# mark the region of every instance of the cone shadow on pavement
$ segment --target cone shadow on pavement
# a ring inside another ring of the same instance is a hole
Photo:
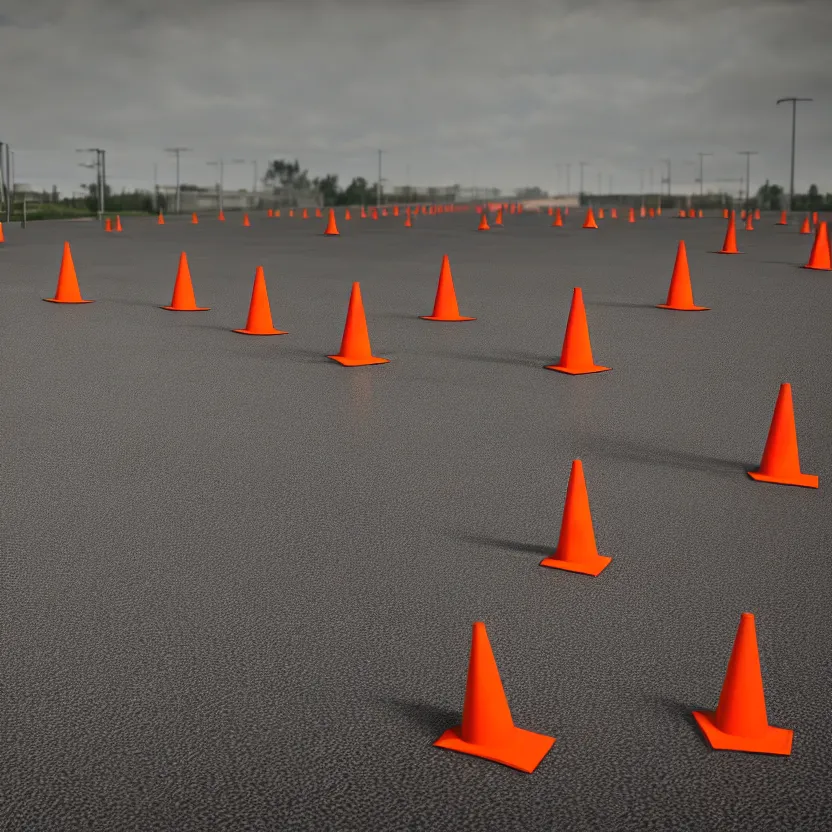
[[[457,751],[496,762],[527,773],[533,772],[554,744],[554,738],[517,728],[514,723],[484,623],[475,622],[473,629],[462,721],[461,725],[444,732],[433,746]]]

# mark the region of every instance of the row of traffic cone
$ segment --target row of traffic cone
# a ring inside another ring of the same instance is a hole
[[[556,742],[555,738],[520,728],[515,725],[484,622],[475,622],[473,629],[461,724],[444,732],[434,743],[436,747],[453,750],[493,761],[527,773],[533,772]],[[741,616],[716,709],[712,711],[694,711],[692,715],[712,749],[762,753],[784,756],[790,755],[793,741],[793,730],[771,726],[768,721],[754,615],[745,611]]]

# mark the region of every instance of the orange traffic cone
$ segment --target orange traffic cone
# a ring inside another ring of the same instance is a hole
[[[374,221],[379,219],[379,214],[378,209],[374,208],[372,210],[371,217]]]
[[[693,296],[685,244],[684,241],[679,241],[670,287],[666,303],[656,306],[660,308],[681,311],[706,311],[710,308],[695,305]]]
[[[294,218],[295,214],[295,212],[293,208],[289,210],[289,216],[290,218]]]
[[[410,213],[407,213],[405,218],[404,227],[407,228],[411,228],[412,226],[412,222]]]
[[[628,222],[631,223],[635,223],[636,221],[635,211],[634,207],[630,207],[629,211]],[[645,210],[642,206],[642,212]],[[643,212],[640,216],[644,216]]]
[[[585,229],[597,229],[598,227],[591,207],[589,207],[586,216],[585,221],[582,227]]]
[[[362,205],[360,216],[363,220],[367,218],[367,214],[365,209]]]
[[[191,224],[198,224],[198,216],[196,212],[192,212]]]
[[[823,221],[818,226],[815,237],[809,260],[802,268],[820,270],[832,270],[832,257],[830,253],[830,245],[828,235],[827,221]]]
[[[472,321],[476,318],[460,316],[451,273],[448,256],[444,254],[441,267],[438,286],[433,313],[428,316],[419,316],[425,320],[434,321],[455,322]]]
[[[768,722],[754,617],[751,613],[742,613],[716,712],[694,711],[693,716],[713,749],[763,753],[787,756],[791,753],[793,734],[791,730],[770,726]]]
[[[274,216],[274,212],[272,208],[269,208],[267,211],[267,217],[271,218]]]
[[[43,299],[49,302],[78,304],[95,302],[82,298],[72,257],[69,243],[65,241],[55,297]]]
[[[244,334],[261,336],[285,334],[287,333],[274,328],[263,268],[259,265],[256,270],[247,322],[245,328],[232,330],[234,332]]]
[[[546,369],[574,375],[594,373],[610,370],[611,368],[594,364],[584,304],[581,289],[576,287],[573,291],[573,297],[559,364],[553,365],[547,365]]]
[[[788,225],[787,215],[787,211],[781,211],[780,218],[776,225],[783,226]]]
[[[185,252],[181,252],[171,304],[160,308],[172,311],[208,311],[208,307],[197,307],[190,272]]]
[[[618,219],[618,215],[617,208],[616,209],[615,207],[611,209],[611,218],[614,219]]]
[[[382,208],[382,213],[381,211],[382,217],[387,217],[388,215],[388,209],[386,208]]]
[[[656,217],[657,216],[661,216],[662,214],[662,209],[661,205],[658,205],[655,210]]]
[[[393,207],[393,217],[399,217],[400,213],[400,210],[398,205],[397,205]]]
[[[227,219],[226,218],[224,214],[224,211],[220,210],[219,214],[218,215],[218,220],[223,222]]]
[[[281,210],[279,209],[275,209],[274,216],[276,218],[280,218],[281,216]]]
[[[761,482],[819,488],[819,476],[801,473],[791,387],[787,382],[781,385],[761,463],[757,471],[747,473],[753,479]]]
[[[560,207],[557,207],[555,210],[553,224],[552,222],[552,227],[563,227],[563,220],[562,213]]]
[[[472,642],[461,725],[444,732],[433,746],[457,751],[499,763],[527,773],[533,772],[554,744],[554,738],[517,728],[514,723],[484,623],[476,622],[473,626]]]
[[[704,213],[702,209],[699,209],[698,213],[698,217],[701,218],[705,217],[704,216]]]
[[[490,229],[486,212],[482,212],[479,224],[477,231],[486,231]]]
[[[687,216],[685,209],[680,209],[679,212],[679,217],[682,218],[686,218]]]
[[[818,212],[814,211],[816,212],[812,212],[812,225],[816,227],[818,224]]]
[[[346,221],[350,221],[352,217],[349,208],[346,208],[345,211],[344,216],[344,220]]]
[[[330,208],[327,226],[324,232],[324,236],[339,236],[339,231],[337,227],[334,209]]]
[[[495,218],[493,222],[493,226],[498,227],[503,227],[503,217],[502,208],[498,208]]]
[[[120,219],[120,215],[117,215],[116,218],[115,232],[122,232],[123,230],[122,224]]]
[[[723,219],[728,219],[729,217],[729,210],[726,208],[724,208],[723,211]]]
[[[511,214],[515,214],[516,212],[516,206],[513,202],[509,207],[509,213]]]
[[[305,207],[302,211],[302,219],[308,219],[308,209],[306,208]]]
[[[250,227],[250,222],[248,214],[244,214],[243,217],[242,225],[245,227]]]
[[[318,218],[322,218],[322,213],[320,208],[316,208],[315,211],[315,217]]]
[[[598,213],[598,219],[604,219],[605,216],[603,208],[599,208]]]
[[[651,207],[650,209],[649,207],[649,218],[655,218],[656,214],[656,209]]]
[[[596,576],[608,566],[612,559],[598,553],[593,527],[587,490],[581,460],[574,460],[572,466],[569,480],[558,545],[554,554],[544,559],[540,565]]]
[[[746,221],[745,230],[748,231],[754,231],[753,220],[753,216],[750,210],[745,217]]]
[[[158,216],[157,223],[159,225],[164,225],[165,221],[162,212],[160,211]]]
[[[647,214],[647,210],[645,205],[641,205],[639,213],[640,218],[646,218]],[[635,210],[631,209],[631,212]]]
[[[742,209],[741,212],[740,216],[741,220],[745,220],[747,215],[747,213],[745,209]]]
[[[2,222],[0,222],[0,244],[4,243],[5,239],[3,230],[2,226]]]
[[[372,355],[365,315],[359,283],[353,282],[345,327],[340,352],[336,355],[331,355],[327,357],[345,366],[362,366],[389,363],[389,359],[377,357]]]
[[[761,215],[760,210],[758,207],[754,212],[754,219],[759,221],[761,219]]]
[[[715,253],[730,254],[737,254],[742,253],[737,250],[736,234],[735,213],[732,211],[729,216],[728,221],[728,225],[722,249]]]
[[[105,224],[104,228],[105,232],[112,232],[112,225],[111,220],[109,217],[105,219]]]

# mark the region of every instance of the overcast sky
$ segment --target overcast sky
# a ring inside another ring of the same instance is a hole
[[[175,181],[174,161],[164,148],[179,145],[194,149],[182,157],[182,181],[210,185],[217,177],[208,160],[242,158],[249,163],[226,167],[226,188],[251,187],[254,159],[262,172],[270,158],[296,158],[314,175],[337,171],[343,181],[359,175],[376,180],[378,147],[384,148],[383,175],[393,184],[515,187],[536,184],[555,193],[566,191],[565,163],[571,163],[572,191],[578,190],[578,161],[586,161],[584,190],[597,192],[600,172],[603,192],[639,191],[639,171],[652,169],[657,189],[663,158],[671,158],[674,193],[690,191],[698,171],[697,152],[714,153],[705,159],[705,187],[745,173],[744,149],[760,151],[751,161],[752,190],[767,178],[788,187],[792,105],[774,105],[781,96],[808,96],[816,101],[798,106],[796,190],[805,190],[812,181],[832,192],[832,0],[339,0],[0,0],[0,138],[14,148],[16,181],[71,191],[93,178],[74,149],[95,146],[107,149],[108,178],[114,189],[152,186],[156,162],[160,185]]]

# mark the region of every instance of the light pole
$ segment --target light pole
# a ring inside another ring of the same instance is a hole
[[[708,153],[698,152],[699,159],[700,171],[699,175],[700,193],[700,199],[702,202],[704,195],[704,180],[703,169],[704,171],[703,163],[704,157],[713,155],[713,153]]]
[[[382,155],[384,151],[380,148],[378,151],[378,171],[377,194],[377,207],[381,207],[382,181]]]
[[[746,155],[747,164],[745,181],[746,199],[746,210],[750,210],[750,157],[753,155],[758,155],[758,151],[749,151],[739,151],[738,155]]]
[[[183,152],[190,152],[191,148],[179,147],[172,148],[167,148],[166,152],[175,154],[176,158],[176,185],[175,206],[176,214],[180,213],[180,154]]]
[[[777,100],[776,105],[788,101],[792,102],[793,107],[792,130],[791,153],[790,195],[789,200],[789,211],[791,212],[793,203],[794,189],[795,153],[796,121],[796,104],[798,101],[805,102],[812,102],[812,98],[787,97]]]
[[[580,171],[579,180],[579,206],[583,201],[583,195],[584,191],[583,184],[584,168],[589,164],[586,162],[578,162]]]
[[[217,161],[213,161],[207,162],[208,165],[218,167],[219,173],[219,211],[223,213],[223,208],[224,202],[223,198],[224,190],[224,169],[225,161],[221,158]],[[234,159],[229,162],[229,164],[244,164],[246,160],[240,159]]]
[[[92,164],[81,164],[85,167],[96,170],[96,183],[98,202],[98,215],[99,221],[103,222],[103,216],[105,209],[105,196],[106,180],[105,157],[106,151],[99,148],[87,148],[85,149],[77,149],[76,152],[87,153],[92,152],[96,153],[96,161]]]

